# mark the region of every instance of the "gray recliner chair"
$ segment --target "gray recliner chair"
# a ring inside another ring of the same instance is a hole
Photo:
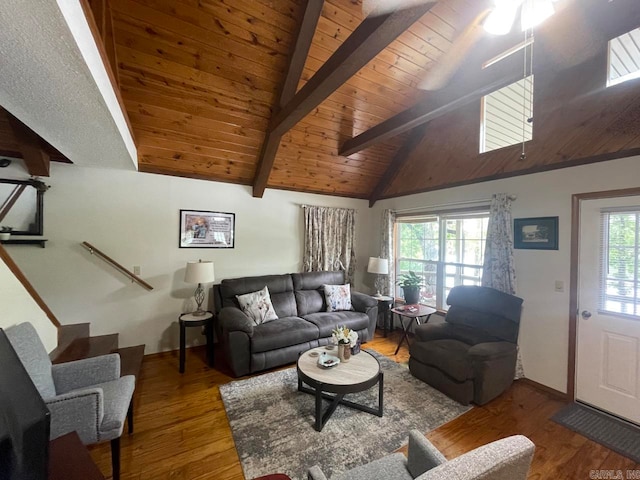
[[[528,438],[518,435],[505,438],[480,447],[449,461],[417,430],[412,430],[409,435],[408,458],[402,453],[395,453],[340,474],[332,476],[330,480],[434,480],[439,479],[474,480],[526,480],[533,456],[535,447]],[[308,480],[328,480],[318,465],[308,470]]]
[[[409,367],[412,374],[460,403],[467,405],[472,401],[478,405],[483,405],[496,397],[510,387],[514,379],[517,359],[517,343],[523,299],[488,287],[470,286],[456,286],[450,291],[447,302],[450,306],[443,323],[433,323],[417,326],[415,330],[416,340],[410,347]]]
[[[113,354],[53,365],[34,327],[28,322],[5,329],[6,335],[51,413],[50,436],[51,440],[75,430],[84,444],[93,444],[111,440],[113,480],[119,480],[120,462],[120,438],[135,387],[135,377],[131,375],[120,377],[120,355]]]

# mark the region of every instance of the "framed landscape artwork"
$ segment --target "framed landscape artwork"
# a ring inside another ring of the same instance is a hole
[[[558,217],[539,217],[535,218],[528,218],[514,219],[514,248],[520,249],[558,250]]]
[[[204,211],[180,210],[180,225],[179,248],[234,248],[235,236],[235,214],[231,213]]]

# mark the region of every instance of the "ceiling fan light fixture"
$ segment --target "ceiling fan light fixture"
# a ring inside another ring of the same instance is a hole
[[[521,17],[521,27],[523,32],[534,28],[544,22],[544,21],[555,13],[555,9],[552,0],[525,0],[522,6]]]
[[[487,17],[483,25],[484,30],[489,33],[495,35],[507,35],[511,30],[517,13],[518,5],[517,3],[504,3],[496,5],[496,6]]]

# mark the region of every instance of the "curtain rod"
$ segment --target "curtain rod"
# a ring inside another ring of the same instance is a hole
[[[451,207],[464,205],[490,203],[493,198],[487,198],[483,199],[479,199],[463,201],[432,205],[421,206],[402,209],[392,210],[397,213],[413,211],[418,210],[430,210],[445,207]],[[513,201],[517,199],[517,195],[509,195],[508,198]]]

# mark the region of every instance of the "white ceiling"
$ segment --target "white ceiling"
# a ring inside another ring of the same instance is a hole
[[[0,6],[0,104],[50,143],[76,164],[134,170],[138,164],[132,138],[114,120],[112,99],[98,87],[69,28],[55,0],[2,0]],[[60,0],[62,4],[69,4],[72,8],[79,5],[78,0]],[[87,49],[85,44],[82,52],[87,55]],[[89,40],[94,49],[96,44]],[[115,111],[115,118],[120,122]]]

